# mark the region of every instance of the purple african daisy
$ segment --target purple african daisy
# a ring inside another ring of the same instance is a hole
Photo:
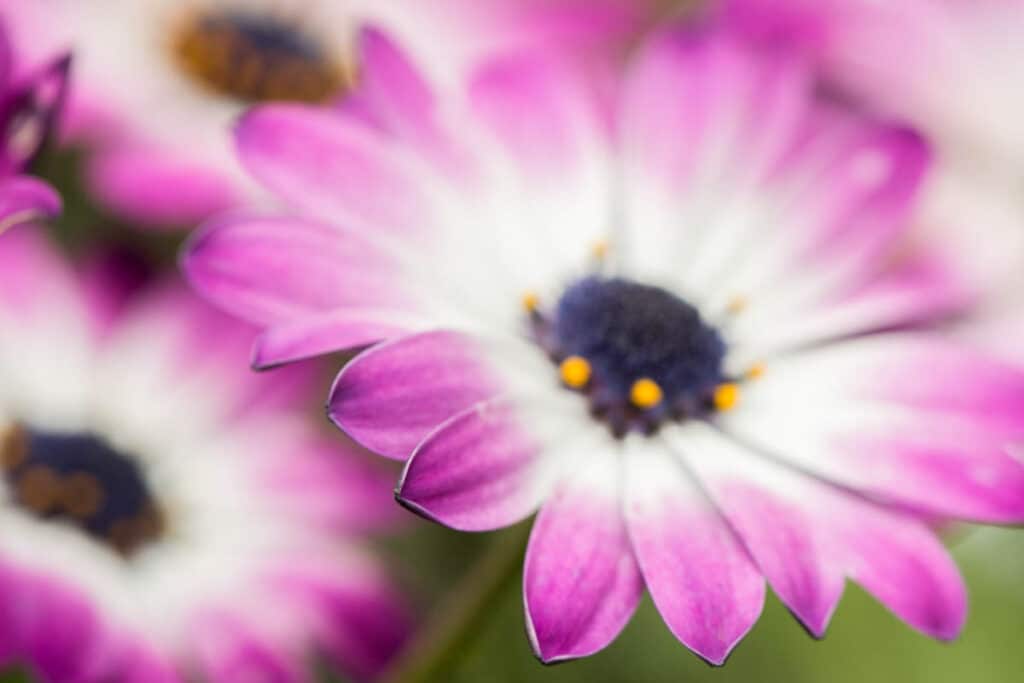
[[[223,130],[252,103],[271,101],[327,102],[345,100],[362,69],[355,56],[358,27],[369,21],[402,35],[436,75],[451,78],[485,51],[512,44],[557,42],[578,52],[626,38],[650,11],[651,0],[221,0],[44,0],[0,0],[0,13],[8,18],[17,47],[35,59],[58,49],[75,51],[76,81],[69,105],[67,135],[93,149],[85,171],[90,190],[112,210],[148,225],[176,224],[206,218],[211,212],[260,196],[238,166]]]
[[[26,167],[39,151],[54,123],[63,99],[69,59],[65,57],[53,61],[41,69],[30,70],[26,75],[16,75],[13,57],[5,29],[0,24],[0,233],[13,225],[30,220],[56,214],[61,208],[60,198],[49,185],[24,173]]]
[[[513,524],[539,510],[525,556],[524,597],[530,642],[544,662],[589,655],[616,638],[647,588],[673,634],[707,661],[720,665],[763,610],[766,581],[813,635],[823,635],[848,579],[858,583],[911,626],[940,640],[956,637],[965,618],[966,592],[955,566],[925,520],[939,517],[1002,523],[1024,520],[1024,465],[1003,447],[1024,432],[1024,374],[922,331],[925,323],[966,303],[953,277],[926,256],[901,249],[907,215],[930,159],[922,139],[899,125],[860,118],[812,98],[813,78],[804,64],[781,54],[757,59],[727,35],[675,31],[656,37],[639,53],[610,109],[552,60],[516,54],[483,65],[462,90],[440,93],[378,35],[366,59],[368,116],[359,117],[302,106],[266,106],[247,115],[236,130],[240,156],[249,171],[301,215],[233,215],[214,220],[193,241],[183,263],[192,281],[211,301],[266,328],[255,347],[254,364],[267,367],[334,349],[368,347],[339,374],[330,398],[330,416],[351,437],[384,456],[408,461],[396,494],[405,506],[455,529],[482,531]]]
[[[99,269],[77,274],[47,245],[34,225],[14,228],[0,241],[0,611],[0,666],[27,665],[43,680],[55,683],[127,681],[145,683],[166,681],[313,680],[313,655],[323,655],[360,680],[378,671],[401,644],[409,624],[404,603],[360,537],[395,521],[387,494],[391,478],[342,452],[298,411],[315,375],[307,367],[262,378],[239,366],[252,332],[169,283],[123,303],[115,272]]]

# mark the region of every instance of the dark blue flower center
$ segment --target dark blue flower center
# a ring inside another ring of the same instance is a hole
[[[666,420],[705,415],[729,397],[715,392],[732,385],[722,369],[727,347],[716,329],[704,322],[697,308],[667,290],[621,278],[590,276],[576,282],[563,293],[550,319],[533,308],[534,329],[538,339],[561,368],[563,382],[571,388],[588,394],[593,414],[607,421],[615,434],[620,436],[632,429],[653,432]]]
[[[38,518],[71,525],[125,556],[130,555],[147,543],[158,539],[163,531],[163,517],[147,485],[144,475],[135,458],[117,451],[101,438],[90,434],[68,434],[14,427],[5,431],[0,439],[0,462],[12,502],[26,512]]]
[[[283,100],[288,101],[322,102],[339,93],[348,83],[347,73],[320,44],[295,24],[279,16],[233,11],[195,15],[180,31],[174,44],[175,55],[186,72],[200,83],[218,93],[248,102]]]

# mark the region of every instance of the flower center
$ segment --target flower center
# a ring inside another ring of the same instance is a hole
[[[724,375],[723,365],[727,347],[716,329],[705,322],[696,307],[664,289],[624,279],[588,276],[567,287],[549,318],[540,312],[536,298],[527,298],[526,305],[531,314],[535,337],[558,365],[563,385],[588,396],[594,416],[607,422],[615,435],[620,437],[633,429],[653,434],[666,420],[682,420],[733,407],[738,397],[738,386]]]
[[[296,25],[280,17],[236,11],[197,13],[182,25],[172,45],[175,57],[183,70],[199,83],[217,93],[248,102],[277,100],[311,102],[322,102],[341,92],[350,82],[349,73],[320,44]]]
[[[127,558],[147,543],[158,540],[165,529],[163,516],[135,459],[117,451],[99,437],[89,434],[65,434],[14,427],[0,435],[0,466],[13,503],[25,512],[40,519],[70,524]]]

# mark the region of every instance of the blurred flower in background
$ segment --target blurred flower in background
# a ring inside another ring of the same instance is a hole
[[[845,100],[849,105],[897,116],[913,124],[934,143],[938,156],[937,172],[931,180],[918,219],[925,239],[945,248],[949,257],[987,293],[1001,294],[1024,287],[1020,274],[1024,272],[1024,124],[1024,97],[1017,83],[1024,56],[1024,6],[1017,0],[901,0],[892,3],[869,0],[721,0],[726,19],[754,41],[775,50],[803,50],[816,60],[828,92]]]
[[[437,74],[456,78],[474,58],[488,50],[521,43],[541,44],[574,53],[595,55],[630,36],[649,13],[650,0],[429,0],[188,0],[32,0],[2,0],[0,8],[12,25],[16,44],[32,60],[58,49],[74,49],[77,76],[70,105],[68,137],[93,151],[86,168],[88,187],[107,208],[127,219],[151,225],[187,225],[213,211],[253,197],[254,186],[237,167],[226,131],[236,116],[253,103],[274,100],[325,103],[344,101],[362,74],[356,51],[358,28],[369,21],[399,33]]]
[[[55,122],[64,98],[69,61],[67,57],[58,58],[45,65],[34,64],[20,75],[14,72],[14,58],[5,28],[0,21],[0,153],[0,232],[18,223],[55,214],[60,210],[60,199],[53,188],[37,179],[24,174],[26,168],[40,150]]]
[[[179,286],[167,281],[130,294],[125,271],[99,265],[74,270],[46,242],[38,226],[21,226],[0,239],[0,463],[0,662],[26,664],[46,682],[108,681],[245,680],[310,680],[314,654],[361,680],[375,673],[402,643],[409,625],[406,607],[378,561],[364,546],[366,532],[384,530],[396,520],[388,491],[390,478],[317,431],[301,410],[315,375],[308,366],[260,377],[245,370],[249,331],[206,307]]]
[[[965,619],[966,597],[959,573],[924,519],[939,517],[1012,524],[1024,519],[1024,465],[1002,447],[1024,431],[1024,374],[918,329],[957,311],[968,301],[956,277],[923,250],[906,252],[908,220],[931,158],[923,140],[905,127],[814,97],[811,65],[789,54],[754,52],[726,33],[673,31],[650,41],[631,66],[614,113],[606,112],[581,79],[538,53],[517,54],[483,64],[464,90],[435,92],[381,35],[361,62],[372,84],[369,115],[387,117],[387,128],[369,126],[363,114],[272,104],[248,114],[236,130],[241,160],[254,175],[302,216],[235,214],[214,220],[193,240],[183,265],[195,287],[224,308],[267,329],[256,345],[256,365],[270,366],[335,349],[385,342],[355,357],[338,376],[330,401],[331,416],[342,429],[371,450],[408,463],[398,489],[399,501],[425,516],[461,530],[490,530],[523,520],[541,506],[526,553],[524,592],[530,640],[545,663],[592,654],[613,640],[633,613],[645,586],[672,632],[703,659],[720,665],[759,617],[767,583],[813,635],[823,635],[849,577],[913,627],[940,640],[956,637]]]

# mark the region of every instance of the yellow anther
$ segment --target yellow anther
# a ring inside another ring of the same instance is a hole
[[[739,385],[732,383],[725,383],[718,386],[715,390],[713,397],[714,406],[717,410],[722,412],[731,410],[737,406],[740,400],[741,394]]]
[[[633,405],[642,409],[649,409],[658,405],[663,400],[663,393],[659,385],[654,381],[648,378],[643,378],[633,383],[630,393],[630,399]]]
[[[745,378],[749,380],[757,380],[763,377],[766,371],[766,366],[762,363],[755,363],[745,372]]]
[[[569,387],[578,389],[583,387],[589,382],[591,375],[591,365],[587,360],[579,356],[568,356],[560,365],[560,375],[563,382]]]
[[[737,315],[743,312],[748,307],[748,300],[744,297],[740,296],[736,296],[729,300],[727,307],[727,312],[731,315]]]
[[[522,304],[525,310],[532,313],[532,312],[536,311],[539,306],[540,300],[539,295],[535,292],[531,291],[525,293],[522,297]]]
[[[608,254],[609,248],[608,242],[604,240],[600,240],[595,242],[592,248],[592,252],[595,258],[599,260],[604,260]]]

